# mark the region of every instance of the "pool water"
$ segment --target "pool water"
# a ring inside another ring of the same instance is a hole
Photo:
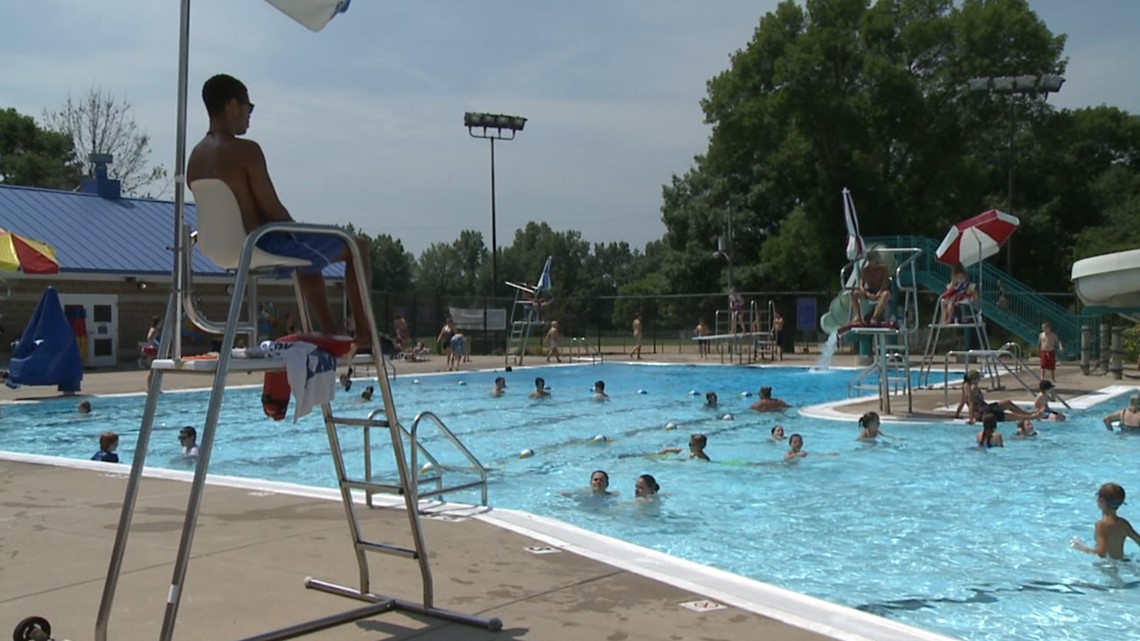
[[[764,415],[748,409],[760,385],[772,385],[775,395],[799,407],[844,397],[853,372],[721,366],[606,365],[396,378],[392,386],[402,422],[408,427],[417,411],[435,411],[491,471],[490,504],[526,510],[769,583],[966,640],[1140,638],[1140,569],[1130,563],[1107,562],[1069,548],[1074,535],[1089,542],[1098,513],[1093,495],[1101,483],[1115,480],[1134,493],[1140,492],[1140,439],[1105,431],[1099,419],[1116,405],[1075,412],[1068,423],[1039,423],[1037,439],[1014,439],[1010,422],[1002,425],[1007,445],[1002,450],[980,451],[973,447],[977,426],[886,423],[881,443],[858,443],[856,424],[799,417],[795,411]],[[259,388],[228,392],[210,468],[213,473],[333,486],[331,461],[320,413],[297,422],[272,422],[261,415]],[[87,459],[96,450],[98,434],[109,429],[121,433],[120,455],[129,463],[143,408],[143,397],[94,398],[95,413],[78,419],[71,400],[4,406],[0,449]],[[201,424],[208,397],[205,392],[163,394],[148,463],[180,468],[176,435],[182,423]],[[788,445],[770,441],[770,428],[777,423],[804,436],[808,457],[794,464],[781,462]],[[655,453],[668,446],[685,450],[690,433],[706,433],[711,464]],[[642,473],[655,475],[663,498],[647,506],[633,502],[633,481]],[[337,396],[336,411],[361,417],[375,407],[356,400],[365,383],[357,381],[350,393]],[[593,469],[605,469],[618,496],[596,500],[585,492]],[[424,444],[446,466],[461,465],[462,459],[425,425]],[[342,427],[347,462],[357,475],[362,468],[360,430]],[[376,466],[391,461],[385,432],[376,432],[372,443]],[[544,376],[553,396],[542,401],[528,398],[535,376]],[[499,399],[489,396],[494,376],[506,376],[509,390]],[[604,379],[611,400],[595,402],[591,389],[595,380]],[[716,391],[721,401],[715,411],[704,407],[704,392]],[[476,492],[447,497],[476,503]],[[533,458],[517,458],[523,449],[534,450]]]

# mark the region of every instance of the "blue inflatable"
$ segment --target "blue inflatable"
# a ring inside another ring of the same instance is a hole
[[[57,385],[60,392],[78,392],[84,374],[76,337],[66,317],[57,293],[53,287],[48,287],[17,344],[11,359],[6,384],[12,387],[23,385]]]

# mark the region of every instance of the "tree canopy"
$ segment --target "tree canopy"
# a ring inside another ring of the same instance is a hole
[[[45,129],[39,126],[32,117],[20,114],[14,108],[0,109],[0,183],[11,185],[67,190],[75,189],[81,181],[81,168],[74,158],[72,141],[68,135]]]
[[[1023,220],[1018,236],[1032,242],[1018,244],[1014,273],[1030,284],[1055,291],[1068,276],[1058,241],[1090,225],[1106,224],[1114,211],[1129,211],[1127,203],[1111,197],[1105,180],[1122,189],[1130,185],[1117,174],[1135,175],[1140,132],[1137,117],[1106,107],[1072,111],[1055,109],[1044,94],[1008,95],[969,93],[966,81],[977,76],[1064,74],[1064,36],[1052,33],[1022,0],[877,0],[809,0],[802,4],[787,0],[761,19],[750,43],[732,55],[730,67],[710,80],[702,107],[712,131],[707,151],[696,157],[692,168],[663,188],[663,219],[671,255],[666,272],[670,292],[707,291],[700,284],[703,275],[727,269],[710,255],[731,213],[738,287],[751,290],[830,288],[843,258],[842,188],[854,193],[864,235],[916,234],[940,238],[952,223],[993,207],[1009,209],[1007,185],[1012,158],[1014,178],[1013,211]]]

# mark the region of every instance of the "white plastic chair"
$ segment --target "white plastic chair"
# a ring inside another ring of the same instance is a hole
[[[220,179],[199,179],[189,185],[194,196],[198,227],[197,246],[204,255],[222,268],[229,270],[237,269],[244,242],[247,235],[243,225],[240,207],[228,185]],[[251,269],[270,267],[302,267],[311,264],[305,260],[266,252],[255,248],[251,261]]]
[[[238,270],[244,245],[248,235],[244,228],[239,204],[231,189],[223,180],[210,178],[197,180],[189,185],[194,196],[198,228],[194,235],[198,249],[214,263],[226,270]],[[250,270],[283,267],[303,267],[311,264],[307,260],[267,252],[255,247],[251,255]],[[257,317],[258,313],[257,278],[251,277],[246,281],[249,325],[244,328],[252,345],[257,342]],[[209,320],[196,306],[193,294],[186,297],[184,307],[187,315],[196,326],[209,333],[224,333],[226,325]],[[302,304],[300,311],[302,328],[307,332],[310,325],[307,310]],[[187,289],[192,290],[191,278],[192,267],[186,264]],[[298,301],[302,300],[298,282],[294,278],[294,288]]]

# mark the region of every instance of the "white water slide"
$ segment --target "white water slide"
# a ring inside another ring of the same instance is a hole
[[[1137,249],[1091,257],[1077,261],[1072,265],[1071,276],[1076,292],[1083,303],[1087,306],[1113,308],[1140,308],[1140,249]]]

